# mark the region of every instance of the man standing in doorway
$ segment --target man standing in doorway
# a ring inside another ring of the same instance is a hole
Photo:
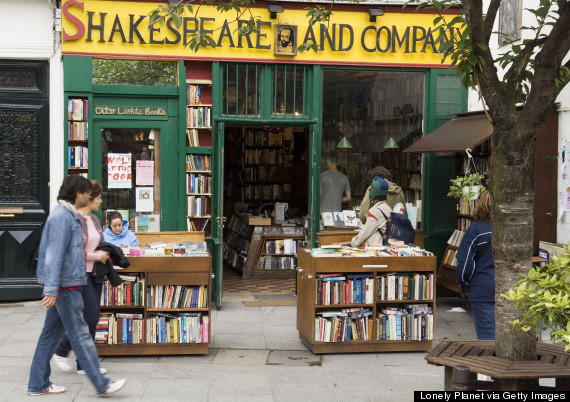
[[[349,202],[351,199],[351,190],[348,177],[337,169],[337,160],[335,155],[331,153],[326,160],[327,170],[321,173],[321,193],[320,212],[338,212],[342,211],[342,202]]]
[[[66,332],[77,358],[95,388],[98,395],[109,394],[119,391],[127,380],[111,380],[100,373],[99,359],[87,325],[83,317],[82,287],[85,283],[85,262],[83,242],[83,231],[77,209],[86,206],[90,196],[90,181],[79,175],[71,175],[64,179],[58,195],[58,204],[49,215],[42,233],[39,249],[37,271],[38,282],[43,285],[43,295],[42,304],[47,310],[44,325],[34,353],[27,392],[31,395],[56,394],[65,392],[65,387],[53,384],[49,378],[51,373],[50,360],[63,336]]]

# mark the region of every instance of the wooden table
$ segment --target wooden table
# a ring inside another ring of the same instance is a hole
[[[536,349],[537,361],[510,361],[495,356],[495,341],[482,341],[476,340],[468,341],[442,340],[425,358],[428,363],[439,366],[445,366],[445,375],[444,384],[446,392],[452,390],[452,377],[453,367],[457,365],[463,365],[468,367],[471,373],[470,385],[476,390],[488,389],[498,391],[554,390],[552,387],[538,385],[539,378],[555,378],[555,391],[570,390],[570,353],[564,351],[563,346],[539,342]],[[489,376],[493,379],[492,383],[485,381],[477,381],[477,373]]]

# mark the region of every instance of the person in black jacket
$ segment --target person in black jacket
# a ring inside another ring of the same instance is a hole
[[[456,269],[458,283],[462,292],[468,292],[468,300],[472,311],[477,338],[481,340],[495,340],[495,270],[492,252],[491,239],[492,228],[490,222],[490,193],[486,191],[481,195],[474,212],[475,221],[466,231],[456,255],[458,263]]]

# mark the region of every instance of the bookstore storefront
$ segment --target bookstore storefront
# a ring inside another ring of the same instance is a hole
[[[239,37],[236,29],[245,22],[217,12],[215,7],[201,6],[198,15],[184,17],[180,29],[168,18],[165,24],[148,27],[148,13],[158,5],[149,2],[63,1],[62,12],[66,125],[67,173],[82,173],[104,184],[103,221],[106,209],[120,210],[138,230],[204,230],[212,256],[218,289],[212,289],[220,296],[223,257],[244,273],[294,269],[295,259],[262,259],[260,250],[252,259],[249,238],[263,241],[258,245],[266,251],[263,238],[303,240],[306,226],[307,240],[313,245],[320,230],[320,173],[325,170],[325,155],[335,154],[338,168],[349,178],[352,199],[342,206],[348,210],[359,205],[368,185],[367,171],[378,164],[387,167],[417,214],[417,223],[426,237],[425,247],[436,252],[443,247],[452,228],[453,199],[446,200],[444,187],[453,174],[453,158],[401,154],[401,150],[465,109],[465,96],[455,75],[448,75],[434,41],[433,15],[383,6],[384,15],[372,19],[368,6],[336,6],[330,24],[309,25],[303,5],[283,3],[284,11],[273,15],[265,7],[251,8],[257,19],[257,32]],[[250,233],[239,229],[240,213],[263,217],[270,211],[285,228],[274,232]],[[212,32],[217,47],[191,51],[185,46],[184,37],[199,32]],[[301,43],[314,43],[318,50],[302,52],[296,50]],[[434,205],[446,204],[449,214],[433,214]]]

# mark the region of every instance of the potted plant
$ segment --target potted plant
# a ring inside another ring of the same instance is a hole
[[[550,336],[554,341],[563,343],[566,351],[570,351],[570,304],[570,243],[563,250],[566,254],[559,256],[551,256],[551,263],[543,267],[534,267],[505,294],[500,295],[508,300],[515,302],[516,306],[522,313],[521,318],[512,322],[516,330],[528,331],[534,328],[550,328]]]
[[[477,199],[486,189],[480,184],[484,177],[484,175],[478,172],[472,173],[467,172],[465,176],[460,176],[454,179],[450,180],[451,184],[449,193],[447,195],[450,197],[464,199],[464,200]]]

